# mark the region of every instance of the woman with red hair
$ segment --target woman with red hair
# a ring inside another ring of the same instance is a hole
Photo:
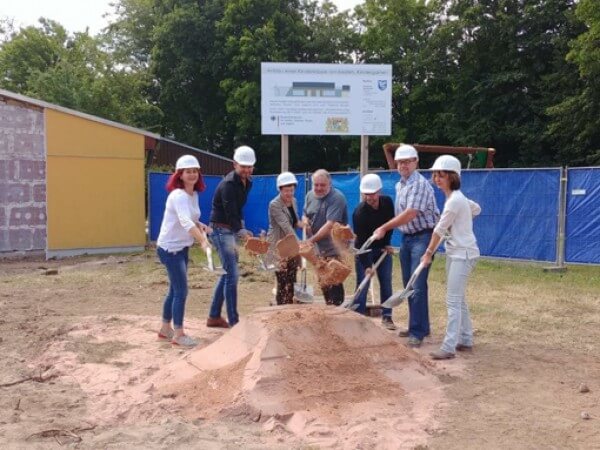
[[[166,267],[169,280],[169,289],[163,303],[162,324],[158,337],[163,340],[170,340],[173,345],[191,347],[197,345],[197,341],[184,333],[183,321],[188,290],[187,284],[187,269],[189,257],[189,248],[197,241],[205,250],[209,245],[206,234],[211,231],[209,227],[199,222],[200,216],[198,193],[204,191],[205,185],[201,174],[198,160],[193,155],[184,155],[176,161],[176,170],[169,178],[166,187],[169,192],[159,235],[157,241],[157,254],[162,264]]]

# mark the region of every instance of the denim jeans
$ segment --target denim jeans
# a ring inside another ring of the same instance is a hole
[[[157,246],[157,253],[160,261],[166,267],[169,280],[169,290],[164,300],[162,317],[164,322],[169,323],[173,321],[174,328],[182,328],[185,309],[185,305],[188,292],[187,279],[187,270],[189,258],[189,248],[187,247],[175,253],[169,252]]]
[[[392,294],[392,269],[393,263],[392,256],[388,254],[383,260],[377,270],[377,276],[379,281],[380,293],[380,299],[381,303],[385,302]],[[358,256],[355,261],[357,288],[363,280],[365,276],[365,270],[373,265],[380,257],[385,250],[383,249],[373,249],[372,251]],[[362,314],[366,314],[366,302],[370,281],[354,302],[359,305],[356,311]],[[384,317],[392,318],[392,310],[389,308],[383,308],[382,313]]]
[[[441,349],[454,354],[457,344],[468,346],[473,346],[473,334],[471,321],[468,306],[465,298],[466,286],[468,278],[476,263],[476,259],[457,259],[446,257],[446,264],[447,288],[446,300],[448,315],[448,319],[446,333]]]
[[[430,327],[428,307],[428,288],[427,279],[430,267],[426,267],[420,274],[413,286],[414,292],[408,301],[409,317],[409,325],[408,327],[409,335],[421,340],[430,333]],[[431,239],[432,231],[428,231],[423,233],[412,236],[408,235],[404,235],[402,244],[399,255],[402,270],[403,284],[406,286],[410,277],[420,263],[420,260],[424,253]]]
[[[231,230],[218,227],[214,227],[209,239],[216,249],[219,255],[223,268],[227,273],[219,278],[213,294],[209,317],[214,318],[220,317],[224,300],[226,303],[226,308],[229,325],[232,326],[239,322],[239,317],[237,309],[237,285],[239,276],[238,267],[238,255],[236,247],[236,236]]]

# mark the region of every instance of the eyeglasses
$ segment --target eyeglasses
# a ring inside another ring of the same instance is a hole
[[[395,162],[399,165],[409,165],[411,163],[416,162],[416,159],[410,159],[406,160],[398,160]]]

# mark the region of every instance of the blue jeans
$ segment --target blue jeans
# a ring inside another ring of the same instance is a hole
[[[473,334],[471,321],[468,307],[465,296],[467,280],[476,263],[476,259],[457,259],[446,257],[446,264],[447,286],[446,302],[448,311],[448,319],[446,333],[441,349],[454,354],[457,344],[468,346],[473,346]]]
[[[408,327],[409,335],[421,340],[430,333],[430,328],[428,306],[428,288],[427,279],[429,271],[429,266],[423,270],[413,286],[414,292],[408,301],[409,313],[409,325]],[[410,277],[420,263],[420,260],[424,253],[431,239],[432,231],[428,231],[412,236],[408,235],[404,235],[403,241],[399,254],[402,272],[403,284],[406,286]]]
[[[187,270],[189,258],[189,248],[187,247],[175,253],[169,252],[157,246],[157,253],[160,261],[166,267],[169,280],[169,289],[163,304],[163,315],[162,313],[163,322],[168,323],[172,320],[174,328],[182,328],[185,309],[185,305],[188,292],[187,279]]]
[[[209,237],[211,242],[216,249],[224,269],[227,273],[219,278],[213,294],[212,302],[209,314],[209,318],[216,318],[220,317],[224,300],[226,303],[227,317],[230,326],[233,326],[239,322],[239,317],[237,309],[237,285],[239,276],[238,265],[238,255],[236,247],[236,236],[231,230],[219,227],[215,227]]]
[[[383,260],[377,270],[377,276],[379,281],[380,293],[380,300],[383,304],[392,294],[392,271],[393,261],[391,255],[387,255]],[[363,280],[365,276],[365,270],[373,265],[385,250],[375,248],[370,252],[358,256],[355,261],[357,288]],[[362,314],[366,314],[366,302],[370,281],[354,302],[359,305],[356,311]],[[384,317],[392,318],[392,310],[389,308],[383,308],[382,313]]]

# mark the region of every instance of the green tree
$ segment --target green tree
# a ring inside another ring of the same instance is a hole
[[[600,165],[600,12],[600,3],[593,0],[581,0],[576,10],[577,17],[585,24],[586,30],[577,37],[572,43],[572,48],[567,57],[568,60],[577,65],[579,72],[577,91],[558,104],[547,109],[552,119],[547,135],[557,143],[559,160],[562,164],[575,165]]]
[[[164,133],[182,141],[212,151],[230,156],[233,139],[233,126],[225,108],[226,97],[220,86],[225,66],[225,58],[223,52],[224,42],[217,35],[216,27],[223,14],[225,1],[221,0],[204,1],[201,8],[196,2],[180,2],[170,11],[165,10],[160,25],[155,29],[150,69],[157,82],[158,100],[165,114]]]
[[[555,103],[557,93],[573,72],[564,62],[568,42],[578,32],[577,25],[571,20],[574,0],[535,0],[524,2],[517,0],[456,0],[450,5],[449,16],[458,18],[448,21],[442,28],[450,27],[458,40],[453,49],[459,68],[454,79],[455,94],[452,106],[452,118],[451,143],[494,147],[498,150],[496,161],[499,165],[555,165],[556,149],[552,142],[544,139],[548,123],[546,108]]]
[[[40,19],[40,27],[30,26],[13,33],[0,47],[0,85],[5,89],[20,93],[25,91],[31,78],[37,76],[55,66],[65,54],[65,46],[68,35],[65,29],[57,22],[45,19]]]
[[[75,33],[71,37],[60,24],[41,18],[41,27],[28,27],[15,32],[0,48],[0,71],[3,75],[1,84],[4,88],[66,107],[131,125],[158,131],[162,120],[160,109],[147,100],[147,88],[150,82],[146,74],[117,67],[111,53],[104,50],[104,40],[99,37],[92,37],[85,33]]]
[[[427,44],[432,34],[434,19],[433,4],[422,0],[367,0],[364,4],[357,8],[357,17],[361,31],[359,55],[362,62],[377,64],[391,64],[393,72],[392,111],[392,137],[373,139],[371,148],[380,148],[385,141],[423,142],[421,134],[423,128],[419,127],[420,119],[415,116],[415,110],[411,105],[411,96],[420,96],[419,92],[425,84],[428,75],[424,69],[422,62]],[[370,159],[372,165],[386,167],[382,152],[375,152]]]

